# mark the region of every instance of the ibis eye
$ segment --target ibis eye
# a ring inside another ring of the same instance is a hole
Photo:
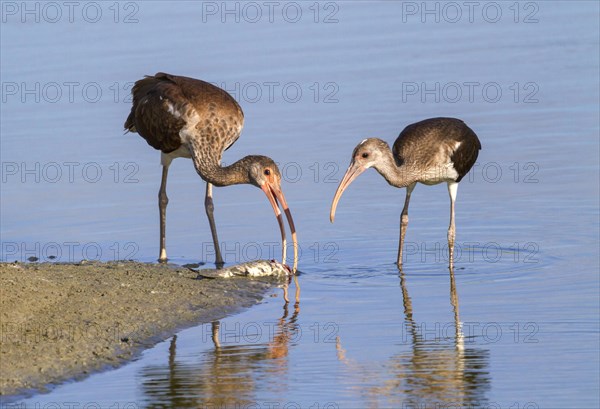
[[[363,153],[362,156],[362,158],[368,158],[369,156],[369,154],[367,153]]]
[[[264,175],[269,176],[271,173],[270,169],[265,169],[264,171]]]

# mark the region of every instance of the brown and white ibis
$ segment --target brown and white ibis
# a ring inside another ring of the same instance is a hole
[[[226,186],[238,184],[251,184],[263,190],[273,208],[281,231],[282,245],[282,263],[286,264],[286,236],[279,203],[285,213],[292,235],[294,254],[293,272],[297,269],[298,254],[296,232],[291,213],[281,189],[281,173],[271,157],[255,155],[247,156],[228,166],[221,166],[222,153],[236,142],[242,130],[244,119],[242,109],[232,96],[223,90],[209,83],[197,79],[161,73],[137,81],[132,88],[133,106],[124,126],[126,130],[140,134],[150,146],[161,151],[162,178],[159,193],[160,229],[160,250],[159,261],[167,261],[165,242],[167,196],[166,189],[168,171],[172,160],[178,157],[191,158],[198,174],[206,182],[205,205],[215,249],[217,266],[222,266],[224,262],[221,254],[214,217],[214,208],[212,196],[212,186]]]
[[[383,176],[390,185],[400,188],[406,187],[406,196],[400,223],[400,234],[397,264],[401,268],[403,244],[408,222],[408,210],[411,194],[417,182],[427,185],[434,185],[446,181],[450,198],[450,223],[448,231],[449,261],[453,266],[455,235],[455,206],[458,184],[473,166],[478,156],[481,145],[477,135],[461,120],[453,118],[431,118],[409,125],[402,131],[391,149],[385,141],[377,138],[365,139],[355,147],[349,167],[338,187],[331,206],[330,219],[333,223],[338,202],[342,194],[352,181],[368,168],[373,167]]]

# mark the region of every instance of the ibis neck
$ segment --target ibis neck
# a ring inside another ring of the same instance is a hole
[[[398,166],[394,159],[392,151],[389,148],[383,152],[383,159],[375,164],[373,167],[381,174],[390,185],[400,188],[408,186],[416,182],[418,179],[415,173],[411,170],[409,166],[404,165]]]
[[[216,165],[214,166],[205,168],[204,173],[199,175],[204,179],[215,186],[228,186],[238,184],[245,184],[250,183],[247,170],[246,171],[244,157],[231,165],[227,166]]]
[[[210,153],[200,150],[191,150],[192,158],[197,172],[203,180],[216,186],[227,186],[237,184],[250,183],[247,168],[246,157],[241,159],[234,163],[228,166],[222,166],[220,154],[217,156],[211,156]]]

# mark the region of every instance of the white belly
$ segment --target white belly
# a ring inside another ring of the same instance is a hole
[[[445,165],[433,168],[424,173],[419,179],[419,182],[426,185],[433,185],[438,184],[444,182],[451,182],[456,181],[459,175],[454,168],[453,163],[449,163]]]
[[[161,152],[161,164],[164,166],[169,166],[173,159],[181,157],[186,158],[191,158],[191,154],[189,150],[185,144],[182,144],[177,150],[167,153]]]

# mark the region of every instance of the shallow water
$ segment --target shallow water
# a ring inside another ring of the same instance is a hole
[[[279,162],[284,178],[283,188],[299,229],[302,297],[300,307],[284,309],[280,289],[257,307],[221,321],[216,347],[211,324],[189,329],[151,349],[129,365],[62,386],[24,401],[28,406],[96,402],[103,407],[274,407],[437,407],[542,408],[599,407],[599,223],[598,4],[594,2],[482,3],[473,10],[460,3],[414,2],[368,2],[277,3],[272,15],[263,3],[182,3],[147,2],[99,3],[101,14],[88,2],[72,12],[59,2],[60,20],[47,3],[31,3],[31,14],[23,13],[21,2],[2,2],[1,260],[50,259],[69,261],[85,258],[154,260],[158,254],[157,192],[160,179],[159,155],[135,134],[122,135],[131,81],[159,70],[202,78],[226,88],[241,103],[247,118],[242,138],[224,155],[228,164],[249,153],[267,154]],[[447,193],[445,186],[418,186],[412,197],[404,273],[401,277],[394,265],[404,192],[389,187],[375,171],[366,172],[343,194],[333,226],[328,221],[330,201],[358,140],[374,135],[391,142],[406,124],[431,116],[455,116],[463,119],[478,133],[484,147],[472,172],[461,182],[457,204],[457,261],[453,287],[446,265]],[[277,226],[263,194],[251,186],[215,189],[216,218],[225,259],[231,264],[258,258],[279,258]],[[170,170],[167,247],[174,262],[212,261],[211,238],[203,207],[204,186],[188,160],[177,160]]]

